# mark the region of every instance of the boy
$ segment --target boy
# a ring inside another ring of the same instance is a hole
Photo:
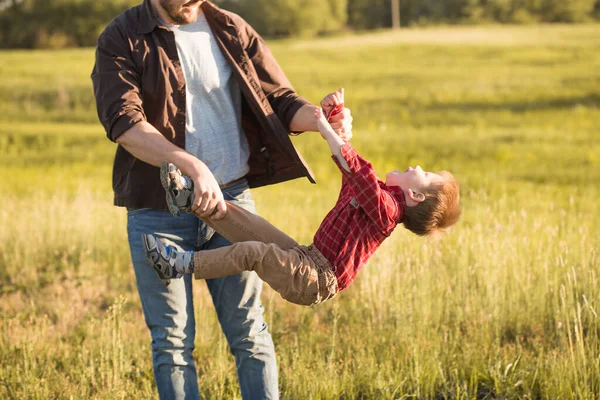
[[[194,273],[196,279],[208,279],[236,274],[245,270],[253,270],[286,300],[301,305],[314,305],[330,299],[351,284],[368,259],[399,223],[418,235],[426,235],[443,230],[456,222],[460,215],[458,183],[449,172],[432,173],[423,171],[420,167],[408,168],[403,174],[397,170],[387,173],[385,183],[378,179],[371,164],[358,155],[355,150],[335,133],[320,109],[315,112],[321,134],[327,142],[342,174],[342,185],[337,203],[322,222],[310,246],[302,246],[262,218],[228,203],[225,216],[219,219],[207,218],[202,220],[234,244],[218,249],[194,252],[179,250],[152,235],[142,235],[149,263],[166,283],[187,273]],[[161,170],[161,180],[167,192],[167,202],[172,213],[179,216],[179,210],[188,210],[193,200],[193,183],[172,164],[164,164]],[[333,102],[340,102],[333,93],[326,98],[333,96]]]

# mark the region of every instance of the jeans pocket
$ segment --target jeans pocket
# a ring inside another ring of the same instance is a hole
[[[256,209],[254,201],[251,192],[247,183],[244,179],[243,181],[225,189],[223,193],[224,199],[233,203],[253,213],[256,213]]]
[[[251,202],[252,198],[250,190],[248,184],[246,180],[243,180],[223,190],[224,200],[233,201],[238,201],[242,202],[247,201]]]

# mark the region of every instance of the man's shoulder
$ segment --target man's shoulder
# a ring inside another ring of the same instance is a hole
[[[207,2],[210,7],[210,12],[223,18],[232,22],[236,24],[244,23],[245,24],[246,22],[241,16],[231,11],[222,8],[218,6],[211,2]]]
[[[140,21],[140,17],[143,10],[143,4],[141,4],[130,8],[118,15],[111,21],[106,26],[101,35],[102,36],[119,34],[127,37],[137,33]]]
[[[232,24],[238,32],[245,32],[249,30],[253,33],[253,30],[248,22],[242,17],[234,12],[224,9],[210,2],[210,12],[215,18],[219,22],[227,24]]]

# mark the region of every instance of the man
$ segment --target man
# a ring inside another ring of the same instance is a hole
[[[193,211],[203,216],[221,216],[225,210],[225,199],[254,212],[254,206],[248,188],[304,177],[314,182],[311,172],[291,143],[288,132],[317,131],[314,107],[297,95],[260,36],[237,15],[221,10],[206,0],[145,0],[142,4],[126,11],[110,23],[99,37],[92,77],[99,116],[109,139],[118,143],[113,172],[114,204],[128,208],[128,237],[138,288],[146,322],[151,332],[154,370],[159,395],[163,399],[199,397],[196,372],[192,356],[195,332],[191,278],[187,277],[165,286],[147,265],[141,239],[144,232],[167,238],[185,250],[213,249],[230,244],[190,213],[175,219],[167,209],[157,167],[166,161],[174,163],[195,182]],[[246,399],[278,399],[277,370],[272,340],[262,316],[260,297],[263,282],[253,273],[247,273],[206,281],[221,325],[235,358],[242,396]],[[331,119],[333,127],[342,138],[350,134],[352,118],[348,109]],[[324,103],[325,111],[332,106]]]

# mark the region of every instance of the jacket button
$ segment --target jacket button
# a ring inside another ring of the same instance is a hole
[[[180,126],[184,126],[185,125],[185,121],[179,121],[178,124]]]

